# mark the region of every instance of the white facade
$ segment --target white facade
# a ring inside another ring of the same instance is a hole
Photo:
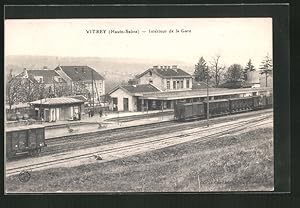
[[[184,90],[190,89],[192,89],[192,78],[184,78],[178,77],[168,78],[164,78],[160,76],[153,72],[150,71],[148,72],[139,78],[139,84],[152,84],[156,87],[162,91]]]
[[[139,84],[151,84],[158,88],[159,89],[164,91],[166,88],[165,84],[163,79],[155,73],[154,73],[150,71],[149,72],[139,78]]]
[[[94,97],[95,99],[105,94],[105,81],[103,80],[94,80]],[[86,87],[91,94],[92,94],[93,89],[92,88],[92,83],[90,80],[89,82],[85,82]]]
[[[118,111],[127,111],[125,108],[124,110],[124,100],[128,100],[128,112],[129,111],[137,111],[137,97],[131,95],[127,92],[120,88],[118,88],[118,89],[111,93],[110,95],[112,99],[117,99],[117,107]],[[110,106],[110,110],[111,108],[113,111],[114,105],[113,107],[114,103],[115,102],[111,102]]]

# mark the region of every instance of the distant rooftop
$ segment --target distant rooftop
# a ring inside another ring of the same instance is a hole
[[[191,78],[192,76],[188,73],[181,69],[176,66],[178,65],[174,65],[170,66],[153,66],[153,67],[149,69],[137,76],[137,78],[139,78],[151,71],[151,72],[155,73],[159,76],[164,78],[175,77],[187,77]]]
[[[29,70],[23,69],[25,70],[21,73],[16,76],[19,77],[24,77],[26,74],[27,72],[29,79],[30,77],[32,81],[33,79],[31,78],[38,76],[44,77],[43,78],[43,83],[46,84],[53,84],[54,80],[54,77],[60,77],[60,75],[54,70],[45,69]],[[62,79],[61,80],[62,82],[66,82]]]
[[[95,80],[104,80],[104,77],[103,77],[96,71],[92,68],[88,66],[59,66],[54,69],[56,70],[61,69],[74,81],[88,81],[92,80],[92,77]]]

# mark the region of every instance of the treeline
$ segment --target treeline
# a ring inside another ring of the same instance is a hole
[[[235,63],[227,67],[221,63],[221,55],[217,55],[211,58],[211,62],[208,64],[204,58],[205,57],[201,57],[198,62],[195,66],[194,77],[197,82],[205,81],[209,81],[213,83],[215,87],[219,87],[223,83],[231,83],[243,81],[247,81],[247,73],[252,71],[256,71],[255,67],[252,62],[250,58],[244,67],[241,65]],[[267,53],[267,55],[263,59],[259,68],[260,74],[264,74],[266,77],[266,82],[267,82],[267,78],[273,69],[272,60]]]

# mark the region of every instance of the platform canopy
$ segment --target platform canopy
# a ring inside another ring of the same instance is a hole
[[[207,95],[207,90],[205,89],[198,89],[194,90],[175,91],[163,92],[145,93],[139,98],[141,99],[156,100],[171,100],[184,99],[200,97],[206,97]],[[231,95],[248,93],[259,92],[271,92],[273,88],[260,88],[234,89],[214,88],[210,88],[209,91],[209,96],[216,96]]]

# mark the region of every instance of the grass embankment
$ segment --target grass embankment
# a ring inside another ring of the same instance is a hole
[[[6,182],[7,191],[12,192],[44,192],[67,191],[94,191],[101,192],[110,191],[114,192],[121,191],[147,192],[164,191],[170,192],[177,191],[193,192],[194,191],[240,191],[245,190],[249,191],[272,190],[273,186],[273,137],[272,128],[259,129],[233,136],[227,136],[204,143],[195,141],[122,159],[117,160],[105,163],[83,165],[75,168],[58,168],[35,172],[33,172],[30,181],[23,183],[18,180],[17,176],[9,177]]]

